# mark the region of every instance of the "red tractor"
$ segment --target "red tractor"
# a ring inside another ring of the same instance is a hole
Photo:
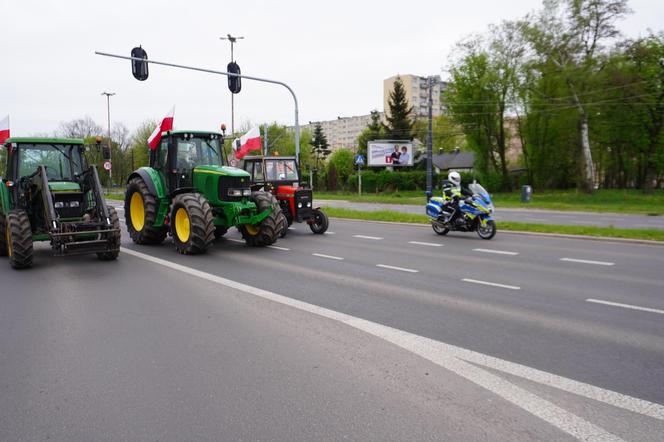
[[[283,213],[289,226],[294,222],[306,222],[314,234],[323,234],[328,229],[329,221],[327,215],[319,208],[313,206],[313,191],[300,185],[300,176],[295,157],[277,156],[267,157],[244,157],[243,167],[252,176],[252,191],[261,189],[273,193],[279,202]],[[288,229],[284,229],[281,236],[285,236]]]

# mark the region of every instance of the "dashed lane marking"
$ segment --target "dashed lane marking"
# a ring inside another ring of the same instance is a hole
[[[409,244],[420,245],[424,246],[437,247],[442,247],[443,245],[444,244],[434,243],[425,242],[413,241],[409,241]]]
[[[518,252],[506,251],[490,249],[476,248],[477,249],[473,249],[473,251],[484,253],[498,254],[502,255],[506,255],[515,256],[519,254]]]
[[[353,235],[353,237],[361,239],[377,240],[381,240],[385,239],[383,237],[379,237],[362,235]]]
[[[507,285],[503,284],[490,282],[486,281],[472,279],[464,278],[461,280],[465,282],[496,287],[514,290],[519,290],[522,289],[518,286]]]
[[[386,269],[399,271],[411,273],[417,273],[420,271],[413,269],[405,268],[394,266],[381,264],[377,264],[376,267],[378,267]]]
[[[598,261],[581,259],[569,258],[560,258],[560,261],[578,263],[597,265],[606,266],[613,266],[616,264],[612,262]]]
[[[279,246],[270,245],[266,247],[273,249],[284,251],[289,251],[292,249],[288,248]]]
[[[590,299],[586,299],[586,302],[606,305],[609,306],[618,307],[622,308],[642,311],[660,314],[664,314],[664,310],[657,309],[627,304],[620,303],[589,298]]]
[[[329,259],[336,260],[344,260],[344,258],[330,255],[321,254],[317,253],[313,253],[312,256]]]
[[[339,312],[304,302],[159,258],[129,249],[123,248],[123,253],[211,282],[344,324],[390,343],[436,364],[480,386],[572,436],[582,440],[598,439],[607,440],[621,440],[617,436],[545,399],[538,396],[493,373],[483,369],[483,367],[515,376],[572,394],[664,421],[664,406],[662,405],[601,388],[550,373],[428,338]],[[218,295],[223,296],[224,291],[217,291]]]
[[[226,238],[226,240],[239,243],[245,243],[245,241],[244,240],[231,238]]]

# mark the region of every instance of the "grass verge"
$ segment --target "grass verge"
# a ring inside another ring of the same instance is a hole
[[[497,230],[508,231],[519,231],[573,235],[613,238],[636,239],[641,240],[664,241],[664,230],[654,229],[622,229],[610,227],[576,226],[548,224],[534,224],[518,222],[499,222]],[[425,215],[403,213],[388,210],[376,211],[360,211],[342,208],[324,207],[325,211],[329,216],[339,218],[378,221],[429,224],[429,218]]]

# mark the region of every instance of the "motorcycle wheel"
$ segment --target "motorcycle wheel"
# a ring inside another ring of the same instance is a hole
[[[435,233],[439,235],[445,235],[449,232],[449,228],[447,228],[443,227],[436,223],[432,223],[432,227]]]
[[[483,226],[481,222],[477,222],[477,233],[482,239],[489,240],[495,236],[496,232],[496,223],[492,220],[488,220]]]

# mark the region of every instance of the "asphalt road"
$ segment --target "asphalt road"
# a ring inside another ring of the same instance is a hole
[[[176,255],[168,239],[162,246],[136,246],[126,239],[119,261],[105,264],[89,256],[50,259],[47,246],[39,244],[34,269],[18,272],[0,264],[0,440],[312,440],[661,440],[664,429],[664,247],[539,237],[500,233],[489,242],[468,233],[437,237],[430,228],[333,220],[328,235],[313,236],[305,225],[298,225],[272,248],[247,248],[233,230],[205,256]]]
[[[514,221],[538,224],[549,224],[591,226],[642,229],[648,228],[657,229],[664,229],[664,217],[660,216],[583,212],[551,211],[552,210],[503,208],[498,205],[494,215],[497,222],[504,221]],[[352,202],[340,200],[317,200],[318,204],[328,207],[341,207],[356,210],[370,211],[387,210],[397,211],[406,213],[425,214],[424,205],[389,204]]]

